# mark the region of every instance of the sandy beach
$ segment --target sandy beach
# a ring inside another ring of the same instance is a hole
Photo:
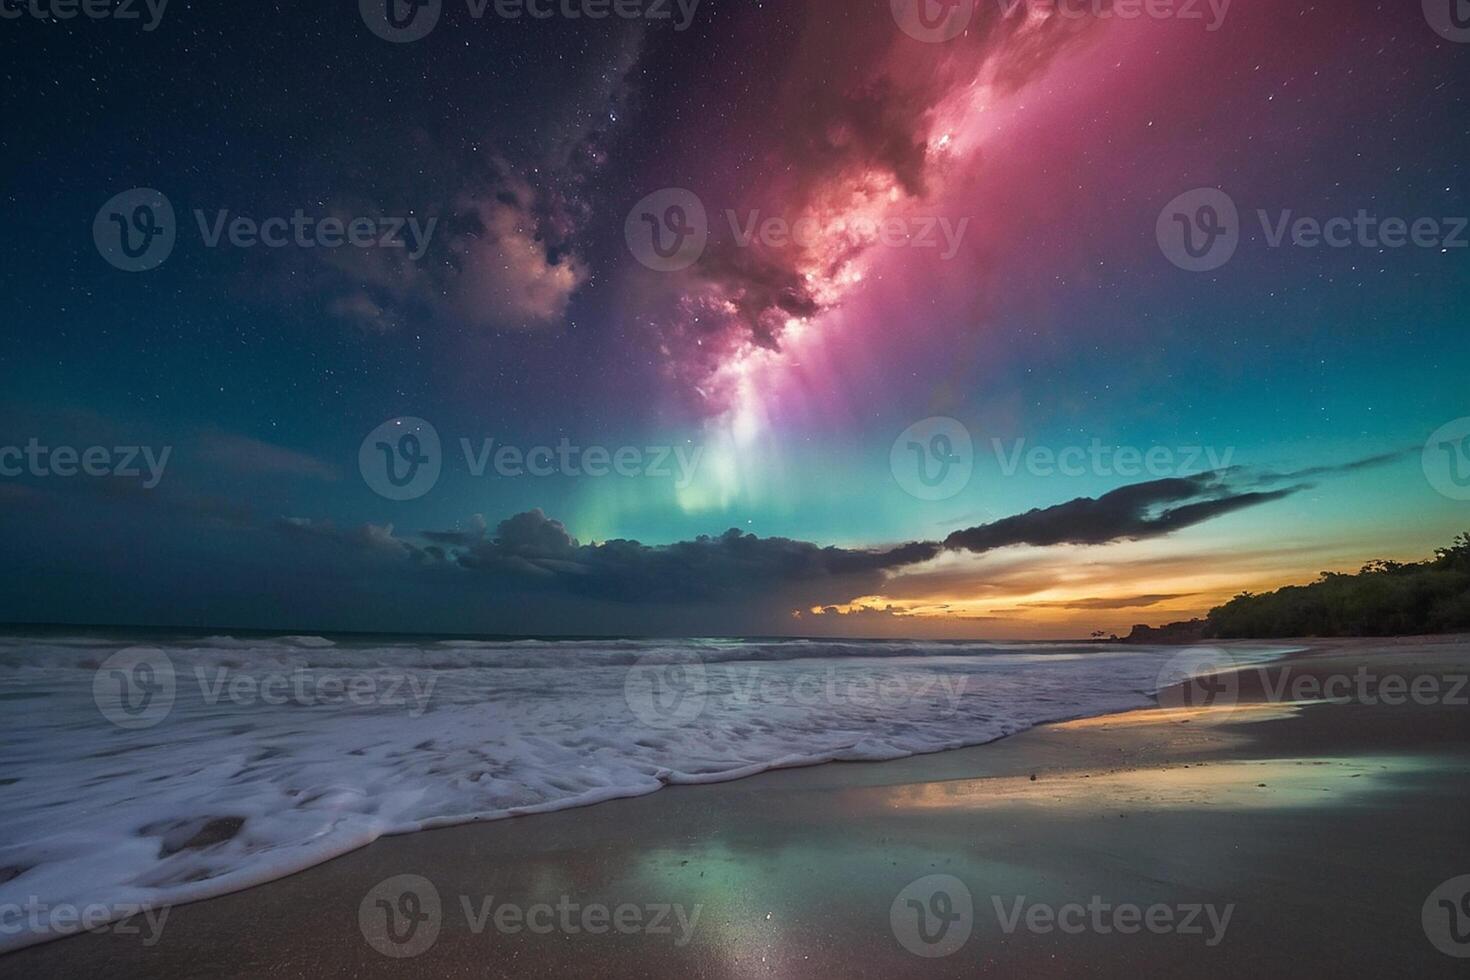
[[[1368,975],[1464,976],[1465,961],[1437,948],[1424,923],[1450,919],[1431,896],[1442,883],[1470,872],[1469,638],[1307,642],[1308,651],[1266,668],[1248,668],[1207,708],[1161,698],[1166,707],[1050,725],[984,746],[881,763],[841,763],[772,772],[721,785],[671,787],[650,795],[568,811],[393,837],[265,886],[169,910],[161,921],[44,943],[0,958],[0,977],[83,975],[320,977],[429,976],[1132,976],[1147,971],[1205,976]],[[1439,944],[1467,957],[1470,947],[1448,931]]]

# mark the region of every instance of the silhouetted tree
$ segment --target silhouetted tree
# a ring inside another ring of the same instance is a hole
[[[1222,638],[1414,634],[1470,629],[1470,532],[1459,534],[1451,546],[1436,550],[1433,560],[1409,564],[1380,559],[1367,562],[1357,575],[1327,572],[1311,585],[1286,587],[1262,596],[1244,592],[1208,614],[1208,635]]]

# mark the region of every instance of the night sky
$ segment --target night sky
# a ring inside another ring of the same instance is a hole
[[[1064,15],[1047,3],[960,0],[955,38],[930,37],[903,0],[714,0],[631,4],[669,17],[504,18],[448,0],[427,37],[394,44],[368,29],[377,3],[169,2],[159,22],[36,18],[20,0],[0,0],[0,143],[4,341],[0,346],[0,618],[7,621],[464,633],[1065,637],[1197,615],[1242,589],[1260,591],[1378,558],[1418,560],[1470,525],[1470,439],[1470,246],[1470,40],[1441,37],[1418,2],[1267,0],[1185,4],[1199,19]],[[370,219],[395,245],[208,244],[221,212],[251,218]],[[132,188],[160,191],[176,213],[173,251],[148,272],[114,268],[93,232],[133,220]],[[1354,216],[1434,220],[1433,244],[1272,245],[1276,222]],[[169,449],[160,478],[45,473],[2,452],[34,441],[45,446]],[[1218,268],[1180,269],[1164,234],[1178,215],[1203,221],[1198,188],[1228,194],[1238,246]],[[474,470],[460,443],[490,440],[495,448],[598,447],[652,473],[594,475],[596,454],[546,476]],[[438,437],[437,480],[398,491],[370,471],[380,452],[407,467],[398,418],[425,420]],[[1017,445],[1057,452],[1100,446],[1169,451],[1163,467],[1010,465]],[[665,261],[637,238],[689,219],[704,248]],[[912,450],[961,467],[962,477],[934,488],[903,467]],[[797,242],[742,235],[770,217],[814,231]]]

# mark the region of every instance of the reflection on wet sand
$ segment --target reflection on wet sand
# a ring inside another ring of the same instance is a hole
[[[958,780],[892,787],[886,791],[886,806],[905,810],[972,809],[1015,805],[1073,807],[1081,805],[1163,808],[1276,808],[1346,802],[1343,797],[1370,794],[1388,789],[1388,777],[1438,766],[1434,759],[1388,755],[1350,758],[1291,758],[1198,763],[1158,769],[1142,769],[1101,773],[1072,773],[1049,777],[1005,777]]]

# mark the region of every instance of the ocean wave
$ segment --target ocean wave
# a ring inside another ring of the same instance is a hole
[[[234,891],[309,867],[388,834],[556,810],[653,792],[667,784],[732,780],[777,767],[894,758],[989,742],[1039,723],[1148,705],[1161,667],[1177,649],[1116,646],[802,641],[456,641],[350,646],[319,637],[209,638],[147,648],[54,640],[0,644],[0,678],[7,703],[0,724],[9,753],[0,803],[0,951],[58,934],[11,912],[30,903],[120,908],[174,904]]]

